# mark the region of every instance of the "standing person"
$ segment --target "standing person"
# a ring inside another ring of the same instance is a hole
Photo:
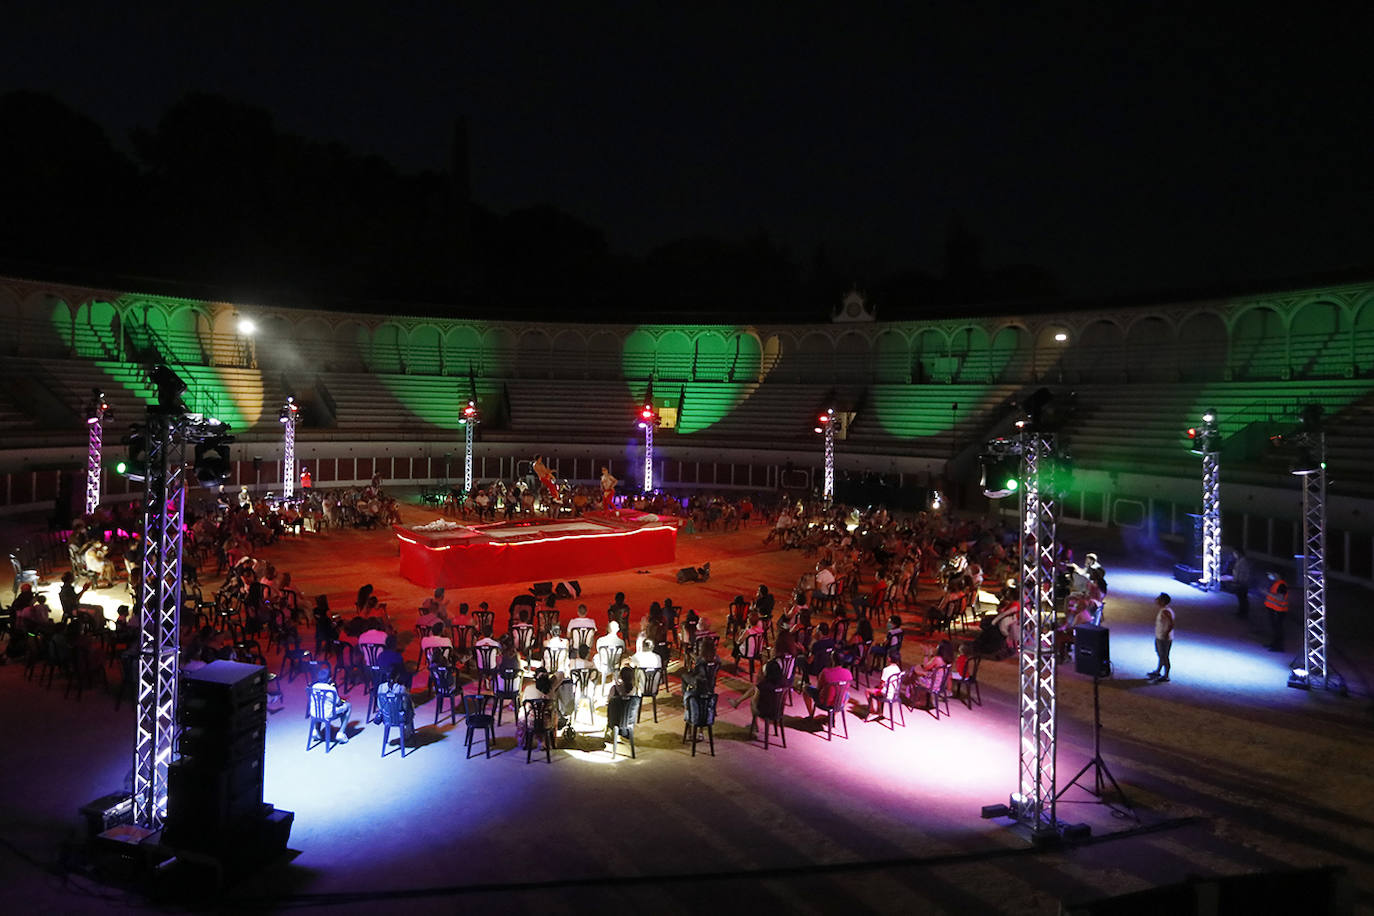
[[[1265,607],[1269,612],[1272,636],[1268,651],[1277,652],[1284,651],[1284,625],[1288,609],[1288,583],[1277,573],[1271,571],[1268,575],[1270,584],[1264,600]]]
[[[615,487],[619,481],[610,472],[608,467],[603,466],[601,470],[600,484],[602,492],[602,510],[608,510],[612,507],[615,494]]]
[[[303,467],[300,476],[300,486],[302,490],[308,490],[312,488],[312,476],[308,467]]]
[[[1169,682],[1170,654],[1175,622],[1175,615],[1170,606],[1172,598],[1166,593],[1160,593],[1155,600],[1158,609],[1155,622],[1155,648],[1157,656],[1157,668],[1146,675],[1157,683]]]
[[[1231,574],[1232,580],[1231,587],[1237,597],[1238,604],[1237,617],[1247,618],[1249,611],[1249,592],[1252,582],[1252,570],[1251,565],[1243,550],[1238,548],[1235,552],[1235,557]]]

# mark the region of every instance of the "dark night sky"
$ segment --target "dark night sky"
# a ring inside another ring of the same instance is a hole
[[[953,12],[931,12],[928,4],[753,4],[666,11],[663,4],[579,4],[593,15],[529,5],[415,2],[349,14],[338,5],[277,3],[141,4],[24,2],[7,6],[0,42],[0,89],[45,89],[104,125],[119,144],[133,125],[152,125],[174,100],[192,89],[217,92],[272,111],[280,128],[378,154],[409,170],[446,167],[452,118],[470,120],[473,197],[496,211],[549,202],[605,230],[613,248],[634,253],[697,232],[739,238],[765,230],[804,260],[822,240],[836,253],[939,271],[946,223],[954,211],[985,241],[988,264],[1034,263],[1049,269],[1067,292],[1082,295],[1235,285],[1318,272],[1374,268],[1370,15],[1320,19],[1296,9],[1260,22],[1203,13],[1106,9],[1061,16],[1008,4],[949,4]]]

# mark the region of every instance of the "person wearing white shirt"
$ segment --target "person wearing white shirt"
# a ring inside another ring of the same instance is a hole
[[[645,669],[660,668],[663,663],[662,658],[654,649],[653,642],[645,637],[641,637],[638,643],[638,649],[632,657],[636,667]]]
[[[837,580],[829,561],[822,561],[815,575],[815,582],[817,590],[822,594],[829,594],[831,588]]]

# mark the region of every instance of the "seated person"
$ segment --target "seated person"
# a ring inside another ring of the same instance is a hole
[[[817,676],[829,664],[833,664],[835,652],[837,645],[834,639],[830,634],[830,629],[828,623],[822,622],[817,628],[817,636],[810,645],[809,660],[806,670],[807,676]]]
[[[469,611],[468,603],[464,602],[459,604],[458,613],[452,618],[452,625],[455,627],[461,627],[474,626]]]
[[[816,685],[807,685],[803,695],[808,717],[814,715],[817,702],[824,706],[839,708],[847,698],[848,688],[852,680],[849,670],[832,661],[819,671]]]
[[[316,734],[321,738],[327,737],[320,729],[327,729],[337,721],[337,743],[348,743],[347,729],[351,708],[349,702],[339,696],[337,686],[329,680],[329,673],[322,669],[318,673],[317,682],[310,687],[311,701],[311,712],[314,712],[314,697],[322,694],[325,698],[323,710],[326,721],[321,725],[316,724]]]
[[[738,708],[744,701],[749,700],[752,715],[757,718],[757,697],[761,688],[787,687],[781,664],[775,659],[769,661],[763,668],[758,680],[755,684],[751,685],[737,698],[731,702],[732,708]],[[755,725],[751,721],[751,731]]]
[[[604,677],[610,677],[624,652],[625,647],[624,640],[619,637],[619,623],[612,620],[608,625],[608,633],[596,641],[596,655],[598,669]]]
[[[575,630],[585,630],[590,629],[593,634],[596,632],[596,623],[593,619],[589,617],[586,604],[579,604],[577,615],[568,622],[567,631],[571,637]]]
[[[427,656],[431,648],[452,648],[452,642],[446,631],[442,621],[437,621],[428,635],[421,638],[421,654]]]
[[[562,649],[566,651],[568,647],[568,640],[561,635],[561,628],[559,624],[555,623],[550,626],[548,634],[544,642],[544,646],[548,648]]]
[[[707,694],[714,690],[713,672],[718,671],[719,663],[714,644],[708,643],[692,668],[682,673],[683,686],[684,694]]]
[[[496,667],[497,676],[507,680],[518,679],[523,668],[522,660],[516,651],[513,641],[508,635],[503,637],[500,643],[501,649],[501,655]]]
[[[741,658],[747,642],[751,636],[759,637],[758,650],[762,651],[765,640],[765,627],[757,612],[750,612],[747,628],[738,636],[732,649],[733,656],[737,659]]]
[[[377,657],[376,666],[379,670],[390,675],[391,679],[404,684],[408,690],[411,686],[414,672],[398,648],[397,636],[393,634],[385,634],[383,651]]]
[[[372,721],[378,724],[382,723],[382,714],[380,708],[383,696],[397,696],[400,702],[402,715],[404,720],[403,742],[405,732],[414,732],[414,710],[410,695],[409,676],[402,678],[390,677],[377,686],[379,708]],[[340,728],[340,742],[346,738],[343,728]]]
[[[432,630],[436,624],[442,624],[442,619],[435,611],[432,599],[426,599],[425,603],[421,608],[421,612],[417,620],[416,626],[420,628],[426,628]]]
[[[643,669],[663,668],[663,658],[656,650],[656,644],[646,635],[642,635],[637,642],[637,650],[631,658],[636,667]]]
[[[569,673],[578,669],[590,668],[594,669],[595,666],[591,658],[591,649],[587,646],[583,646],[577,652],[569,651],[567,666]]]
[[[870,719],[876,720],[882,718],[888,682],[890,678],[899,677],[902,673],[900,659],[891,659],[882,670],[875,685],[867,691],[869,707],[865,716],[866,721]],[[900,692],[900,685],[896,685],[893,689]]]
[[[545,733],[561,716],[554,695],[563,679],[559,676],[540,672],[523,687],[520,696],[522,714],[517,720],[517,746],[524,747],[531,738],[539,740],[541,748]],[[548,702],[547,710],[548,720],[542,723],[527,723],[523,714],[525,700],[543,700]]]
[[[946,668],[954,662],[954,652],[952,643],[948,640],[942,640],[928,658],[917,668],[916,681],[919,685],[931,693],[935,693],[939,688]]]

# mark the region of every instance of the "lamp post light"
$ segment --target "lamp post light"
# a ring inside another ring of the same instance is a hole
[[[1202,589],[1208,591],[1219,590],[1221,580],[1221,517],[1219,487],[1219,455],[1221,444],[1221,436],[1216,411],[1209,408],[1202,413],[1202,425],[1198,432],[1198,450],[1202,459],[1202,576],[1199,584]]]
[[[242,315],[237,321],[236,330],[243,340],[245,368],[253,369],[257,368],[255,341],[256,325],[252,319]]]
[[[294,397],[288,396],[284,405],[280,410],[278,420],[283,424],[284,436],[283,461],[283,499],[291,499],[294,493],[295,483],[295,440],[296,428],[299,421],[299,405],[295,403]]]
[[[85,512],[88,516],[96,511],[100,503],[102,468],[103,424],[109,413],[109,406],[105,399],[103,391],[93,388],[93,398],[87,412],[88,436],[88,457],[86,487]]]
[[[659,416],[651,403],[645,403],[639,413],[637,420],[637,426],[644,431],[645,440],[644,453],[643,490],[646,494],[653,491],[653,446],[654,430],[659,422]]]
[[[813,431],[824,436],[824,467],[823,498],[828,502],[833,500],[834,490],[834,450],[836,415],[834,408],[828,408],[818,418],[818,424]]]
[[[480,413],[474,398],[469,398],[464,407],[459,422],[464,428],[465,434],[464,469],[464,494],[470,493],[474,487],[473,464],[474,442],[474,429],[481,421]]]

